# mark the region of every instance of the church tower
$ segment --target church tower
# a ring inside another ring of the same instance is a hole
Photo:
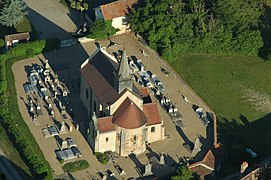
[[[118,93],[120,93],[125,89],[127,88],[128,89],[131,91],[132,91],[132,85],[133,87],[132,78],[130,72],[130,70],[126,54],[125,50],[123,50],[123,52],[122,56],[118,70],[117,80],[118,85],[117,89]]]

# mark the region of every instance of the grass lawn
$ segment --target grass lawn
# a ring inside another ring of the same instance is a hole
[[[17,170],[17,171],[23,178],[24,179],[31,179],[31,174],[28,167],[27,166],[23,161],[20,156],[18,152],[13,145],[13,144],[10,140],[6,132],[2,126],[0,124],[0,133],[1,141],[0,146],[1,148],[9,159],[9,160],[13,162],[16,166],[14,166]]]
[[[218,126],[219,140],[227,146],[230,147],[237,145],[240,147],[235,147],[243,150],[245,147],[249,147],[258,154],[258,161],[267,156],[271,149],[271,144],[270,140],[271,136],[271,115],[269,114],[271,111],[271,62],[265,62],[258,58],[242,57],[211,56],[205,55],[190,55],[182,57],[170,63],[180,75],[213,110],[218,115]],[[234,166],[239,167],[239,164],[243,157],[237,158]]]
[[[79,171],[85,169],[89,167],[89,163],[85,160],[80,160],[78,161],[67,163],[63,166],[63,170],[66,172],[74,172]]]

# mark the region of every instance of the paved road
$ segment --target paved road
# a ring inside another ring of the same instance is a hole
[[[5,156],[5,155],[1,148],[0,149],[0,167],[1,171],[5,174],[7,179],[10,180],[23,180],[19,175],[15,169],[9,161]]]
[[[76,16],[72,13],[74,18],[70,18],[70,14],[71,14],[68,9],[61,4],[60,4],[58,0],[48,0],[44,1],[40,0],[41,1],[33,0],[25,0],[25,1],[28,6],[28,12],[29,10],[28,16],[33,25],[36,29],[41,38],[50,38],[57,37],[61,39],[67,39],[71,38],[69,32],[73,32],[76,28],[76,24],[73,22],[81,22],[78,20],[78,16]]]

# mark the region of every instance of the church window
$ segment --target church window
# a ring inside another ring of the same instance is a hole
[[[90,98],[89,97],[88,89],[86,87],[86,93],[85,91],[86,95],[86,99]]]
[[[134,140],[135,142],[137,138],[135,134],[134,136]]]
[[[110,141],[109,140],[108,136],[107,138],[106,136],[106,142]]]
[[[151,132],[155,132],[155,127],[151,127]]]
[[[96,102],[94,100],[93,102],[93,107],[94,107],[93,111],[96,112],[97,108]]]

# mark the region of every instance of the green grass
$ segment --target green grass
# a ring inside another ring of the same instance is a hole
[[[234,166],[239,168],[240,163],[246,156],[243,152],[244,147],[248,147],[255,151],[258,155],[257,161],[259,161],[265,157],[270,153],[271,147],[270,140],[271,136],[270,132],[271,128],[271,118],[268,110],[256,110],[260,106],[248,101],[249,97],[247,94],[248,89],[271,98],[271,62],[265,62],[259,58],[245,57],[210,56],[206,55],[190,55],[181,57],[177,60],[170,63],[171,65],[176,71],[191,87],[212,109],[218,117],[218,134],[219,140],[227,147],[230,152],[230,155],[238,152],[240,156],[233,159]],[[233,144],[236,149],[233,149]]]
[[[11,161],[16,165],[15,168],[16,168],[18,173],[24,178],[22,179],[31,179],[31,174],[29,170],[29,169],[20,156],[18,152],[15,148],[13,144],[9,138],[4,128],[0,125],[0,133],[1,141],[0,146],[3,151],[10,161]]]
[[[68,163],[63,166],[63,170],[66,172],[74,172],[82,170],[88,168],[89,166],[88,162],[85,160],[81,160],[77,161]]]

